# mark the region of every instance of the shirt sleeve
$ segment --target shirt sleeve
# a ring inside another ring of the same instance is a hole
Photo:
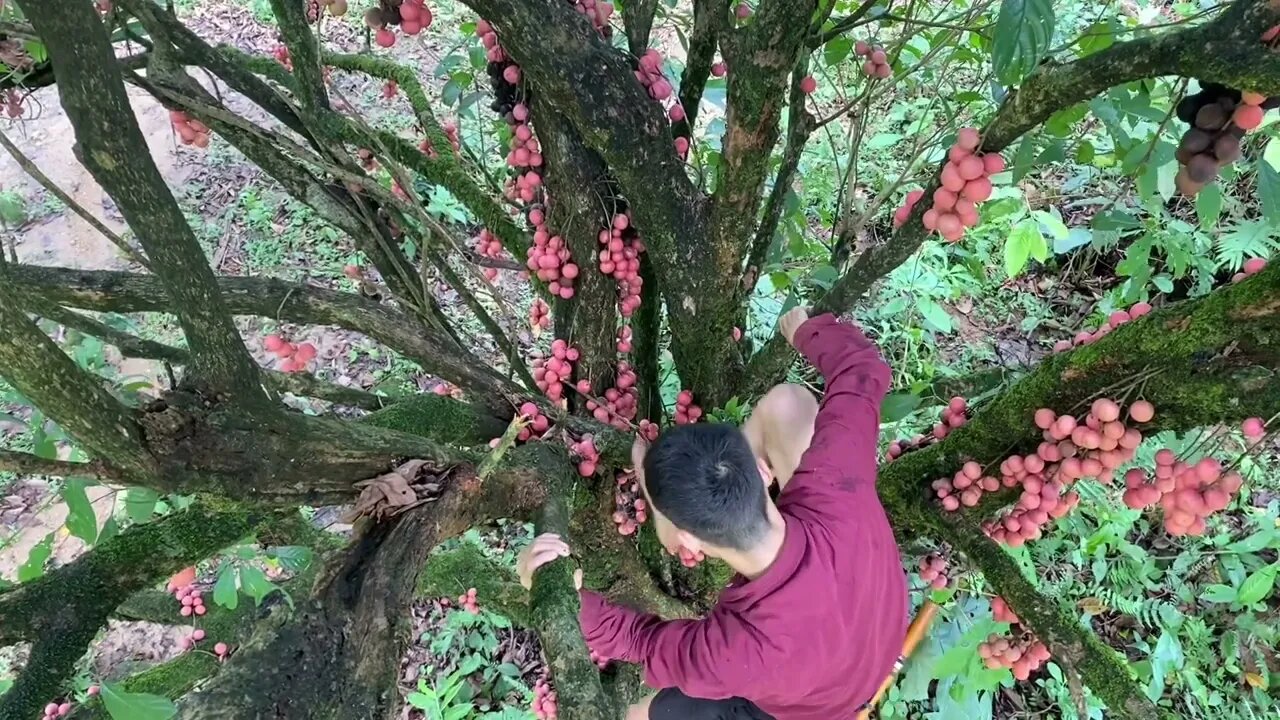
[[[891,380],[891,374],[877,347],[854,325],[842,322],[829,313],[808,319],[797,331],[794,340],[795,347],[815,366],[825,379],[825,393],[816,418],[814,432],[809,448],[802,457],[795,479],[787,488],[800,487],[823,478],[830,482],[874,483],[880,418],[880,407]]]
[[[763,646],[755,631],[728,613],[716,609],[705,619],[665,621],[654,615],[643,613],[611,603],[596,593],[584,590],[581,594],[580,622],[588,646],[601,655],[612,659],[643,664],[646,684],[653,688],[676,687],[689,696],[710,699],[720,699],[744,695],[761,682]]]

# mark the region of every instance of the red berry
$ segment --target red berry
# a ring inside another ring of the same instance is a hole
[[[816,80],[811,74],[801,80],[800,85],[801,91],[806,94],[811,94],[816,90],[817,86]]]

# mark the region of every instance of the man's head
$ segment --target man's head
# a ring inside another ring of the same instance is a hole
[[[652,507],[657,533],[664,546],[673,553],[679,546],[716,556],[725,551],[747,551],[765,538],[769,529],[767,486],[772,479],[768,466],[754,455],[743,433],[731,424],[700,423],[675,427],[663,433],[645,455],[643,463],[644,490]]]

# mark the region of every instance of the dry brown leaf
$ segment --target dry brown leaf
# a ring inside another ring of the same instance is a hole
[[[1263,690],[1266,690],[1268,686],[1268,682],[1261,674],[1253,672],[1246,672],[1244,676],[1247,683],[1252,687]]]
[[[344,519],[348,522],[353,522],[357,517],[368,516],[378,519],[398,514],[418,504],[418,495],[410,485],[427,461],[421,460],[409,460],[388,473],[355,484],[355,488],[360,488],[361,492],[353,508]]]
[[[1079,601],[1079,607],[1085,612],[1091,615],[1098,615],[1104,612],[1107,608],[1104,602],[1100,599],[1096,597],[1088,597]]]

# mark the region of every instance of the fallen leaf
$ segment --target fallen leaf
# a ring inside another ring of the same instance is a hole
[[[1245,672],[1245,681],[1252,687],[1259,689],[1266,690],[1268,686],[1268,682],[1263,676],[1258,673],[1252,672]]]

